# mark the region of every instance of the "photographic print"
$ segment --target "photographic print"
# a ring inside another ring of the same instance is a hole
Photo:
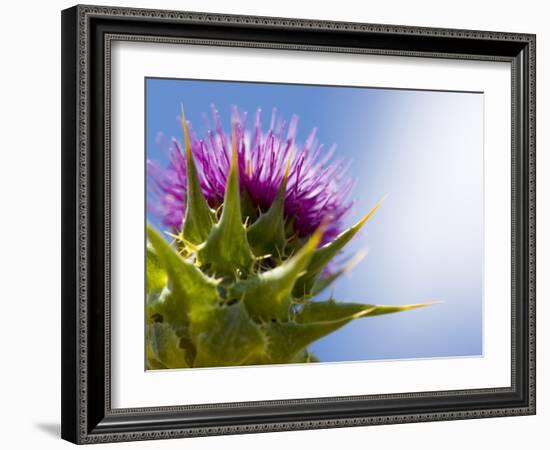
[[[526,415],[536,414],[535,293],[535,141],[536,37],[532,34],[95,6],[79,5],[62,11],[62,340],[62,438],[79,444]]]
[[[147,229],[146,234],[146,369],[163,369],[473,356],[482,356],[483,144],[483,93],[461,92],[146,78]]]

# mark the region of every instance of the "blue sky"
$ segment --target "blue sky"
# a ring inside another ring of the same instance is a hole
[[[233,104],[252,115],[259,106],[263,112],[264,124],[268,124],[273,106],[287,119],[293,114],[299,115],[297,142],[303,142],[313,127],[318,127],[317,139],[328,146],[337,144],[337,155],[352,161],[351,175],[359,181],[353,195],[357,202],[347,219],[347,225],[353,224],[386,194],[386,201],[347,248],[347,254],[367,248],[369,254],[352,272],[335,283],[329,293],[337,300],[382,304],[401,304],[438,301],[442,303],[426,308],[401,313],[358,320],[314,344],[311,348],[323,361],[339,361],[462,356],[480,355],[482,351],[483,159],[483,94],[408,90],[183,80],[147,79],[146,132],[146,151],[148,159],[166,163],[166,152],[156,141],[157,133],[180,138],[181,129],[177,119],[183,102],[187,116],[198,133],[206,132],[203,115],[210,116],[211,104],[215,104],[222,117],[224,128],[229,129],[230,108]],[[156,217],[148,217],[149,222],[159,225]]]

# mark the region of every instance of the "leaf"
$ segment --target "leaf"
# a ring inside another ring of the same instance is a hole
[[[301,249],[293,256],[285,261],[282,265],[268,271],[259,274],[246,280],[236,282],[230,291],[230,296],[243,301],[250,316],[257,320],[287,319],[289,315],[290,303],[291,299],[290,295],[296,282],[303,273],[309,262],[324,232],[324,226],[320,226]]]
[[[208,267],[208,271],[218,276],[228,277],[233,279],[246,277],[251,272],[255,259],[248,242],[245,228],[242,223],[241,214],[237,152],[234,131],[233,133],[233,155],[225,192],[224,203],[219,223],[213,226],[205,242],[198,248],[197,255],[200,265]]]
[[[296,284],[294,291],[295,297],[300,298],[311,296],[313,287],[320,274],[330,261],[357,233],[383,202],[383,198],[357,223],[340,234],[332,241],[328,243],[316,250],[307,269],[307,273]]]
[[[189,367],[186,358],[185,350],[179,346],[180,339],[168,324],[164,323],[154,323],[147,326],[148,359],[152,360],[154,366],[156,361],[166,368],[182,368]]]
[[[163,289],[166,284],[167,280],[167,276],[151,246],[148,243],[146,250],[146,294],[148,295],[154,291],[159,291]]]
[[[183,225],[182,234],[183,240],[191,243],[197,245],[205,241],[209,234],[213,225],[215,216],[213,211],[209,207],[201,188],[191,149],[185,116],[182,107],[182,124],[184,133],[186,160],[187,186],[186,208]]]
[[[284,207],[285,198],[288,175],[290,168],[291,159],[289,158],[283,178],[280,187],[272,204],[267,212],[259,217],[248,229],[247,236],[253,252],[256,256],[271,255],[275,256],[282,255],[284,250],[286,240],[285,236]]]
[[[149,239],[157,255],[159,261],[166,271],[170,284],[171,292],[167,295],[161,296],[155,303],[155,311],[162,315],[164,321],[172,323],[176,326],[187,323],[189,312],[217,305],[220,300],[217,289],[218,282],[204,275],[197,267],[181,258],[167,242],[152,228],[148,227],[147,231]]]
[[[220,306],[198,311],[192,314],[192,323],[190,331],[191,338],[197,350],[194,367],[213,367],[243,365],[248,361],[264,353],[266,348],[266,341],[258,326],[248,316],[242,302],[238,302],[230,306]]]

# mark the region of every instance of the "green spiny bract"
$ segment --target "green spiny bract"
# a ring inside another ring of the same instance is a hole
[[[331,333],[355,319],[407,310],[424,305],[386,306],[311,300],[343,272],[338,272],[329,277],[323,276],[323,272],[329,262],[351,239],[378,208],[379,203],[355,225],[343,232],[332,241],[319,247],[325,225],[320,226],[309,238],[302,241],[289,233],[283,212],[288,166],[279,191],[269,210],[250,223],[248,216],[243,219],[235,139],[234,135],[231,167],[227,181],[223,205],[216,211],[211,210],[202,194],[184,120],[188,188],[185,216],[181,232],[175,236],[171,246],[154,228],[148,227],[147,263],[146,358],[148,369],[158,369],[314,362],[319,360],[307,349],[311,343]]]

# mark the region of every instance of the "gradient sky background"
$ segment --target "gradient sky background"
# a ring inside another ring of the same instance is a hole
[[[262,107],[264,127],[266,131],[273,106],[287,119],[294,113],[299,116],[297,142],[303,142],[313,126],[318,128],[317,138],[327,148],[335,142],[338,155],[352,160],[351,175],[359,180],[353,196],[358,200],[346,221],[348,226],[353,224],[387,193],[387,200],[365,226],[365,230],[346,247],[347,254],[368,248],[368,256],[348,275],[341,278],[322,298],[327,298],[331,291],[335,300],[382,304],[406,304],[436,300],[443,303],[426,308],[389,315],[357,320],[319,341],[310,347],[322,361],[332,361],[467,356],[482,355],[483,155],[483,94],[361,88],[182,80],[147,79],[146,130],[146,158],[166,163],[166,152],[156,139],[160,131],[168,138],[174,136],[181,140],[181,129],[177,120],[182,102],[196,132],[205,133],[204,114],[210,115],[212,102],[219,109],[226,132],[230,129],[230,109],[232,104],[249,113],[249,120],[258,107]],[[156,217],[148,217],[149,222],[159,226]]]

